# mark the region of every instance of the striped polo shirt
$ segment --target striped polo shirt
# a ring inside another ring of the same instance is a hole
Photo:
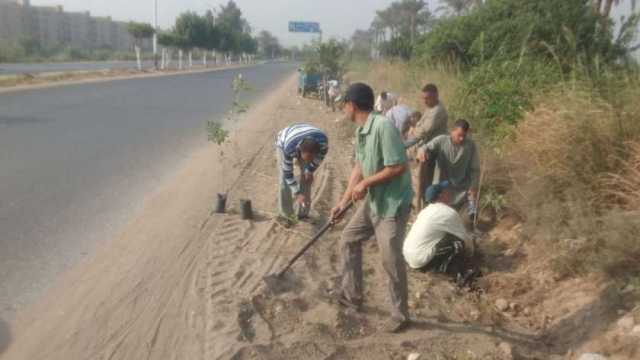
[[[293,170],[293,163],[296,158],[301,162],[300,155],[299,146],[305,139],[310,138],[314,139],[320,146],[320,151],[314,159],[305,165],[305,171],[312,173],[315,172],[328,152],[328,139],[325,133],[321,130],[313,126],[306,124],[296,124],[286,128],[279,132],[276,142],[276,146],[282,151],[284,160],[282,166],[283,177],[288,186],[296,193],[300,192],[300,188],[295,178]]]

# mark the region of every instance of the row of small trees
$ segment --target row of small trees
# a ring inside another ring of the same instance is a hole
[[[183,55],[187,52],[189,65],[193,65],[192,52],[197,49],[203,53],[203,63],[206,67],[209,53],[218,61],[218,57],[228,64],[234,58],[249,62],[258,49],[258,41],[251,34],[251,27],[234,1],[230,0],[226,5],[221,5],[217,11],[209,10],[203,16],[193,12],[187,12],[178,16],[173,27],[167,31],[158,32],[158,43],[162,48],[162,68],[169,66],[171,52],[177,50],[179,55],[179,68],[183,69]],[[142,40],[153,36],[155,32],[151,25],[140,23],[131,23],[128,30],[135,40],[135,48],[138,61],[138,67],[141,68],[140,51]]]

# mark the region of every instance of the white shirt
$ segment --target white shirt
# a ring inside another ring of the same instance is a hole
[[[392,93],[388,92],[386,100],[383,100],[381,95],[378,95],[374,108],[376,111],[384,114],[385,113],[394,106],[396,105],[398,100],[396,95]]]
[[[388,119],[392,121],[394,125],[399,131],[403,135],[402,133],[406,123],[409,121],[412,112],[410,108],[404,105],[396,105],[387,111],[385,115]]]
[[[468,235],[460,216],[453,208],[442,203],[435,203],[429,205],[420,212],[415,222],[411,228],[404,242],[403,249],[403,255],[408,265],[414,269],[422,268],[430,262],[435,255],[435,248],[438,242],[442,240],[448,232],[449,233],[463,240],[467,239]]]
[[[337,80],[330,80],[332,81],[328,81],[329,88],[328,91],[329,97],[334,98],[340,95],[340,91],[339,84]]]

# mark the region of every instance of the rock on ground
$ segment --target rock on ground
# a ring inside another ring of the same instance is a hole
[[[498,347],[502,356],[503,359],[508,360],[512,360],[513,358],[513,351],[511,345],[505,342],[501,342]]]
[[[496,308],[500,311],[506,311],[509,307],[509,305],[507,301],[506,300],[501,298],[501,299],[496,300],[495,304]]]

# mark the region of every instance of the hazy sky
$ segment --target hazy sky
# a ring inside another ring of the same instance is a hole
[[[289,20],[315,21],[320,22],[324,33],[324,37],[341,37],[348,38],[357,28],[367,28],[373,19],[376,11],[389,5],[394,0],[235,0],[256,32],[266,29],[275,34],[286,45],[299,44],[310,40],[312,35],[308,34],[289,34],[287,26]],[[115,19],[125,21],[134,20],[152,23],[153,19],[153,6],[154,0],[32,0],[32,5],[63,5],[67,11],[91,11],[92,15],[103,16],[111,16]],[[189,10],[193,10],[201,13],[211,8],[227,2],[227,0],[158,0],[159,6],[159,23],[161,27],[170,27],[179,13]],[[617,9],[614,18],[623,13],[628,13],[628,1],[624,1],[625,5]],[[439,6],[439,0],[429,0],[430,9],[433,10]]]
[[[367,28],[373,19],[376,10],[388,6],[393,0],[235,0],[256,32],[266,29],[270,31],[280,38],[284,44],[303,43],[314,35],[306,34],[288,34],[288,21],[295,20],[320,22],[325,36],[349,37],[356,28]],[[66,11],[80,11],[89,10],[92,14],[100,16],[111,15],[114,19],[123,20],[135,20],[149,22],[153,21],[153,0],[32,0],[32,5],[63,5]],[[173,24],[176,16],[182,12],[192,10],[202,13],[208,9],[226,3],[228,0],[158,0],[159,6],[159,23],[161,27],[168,27]]]

